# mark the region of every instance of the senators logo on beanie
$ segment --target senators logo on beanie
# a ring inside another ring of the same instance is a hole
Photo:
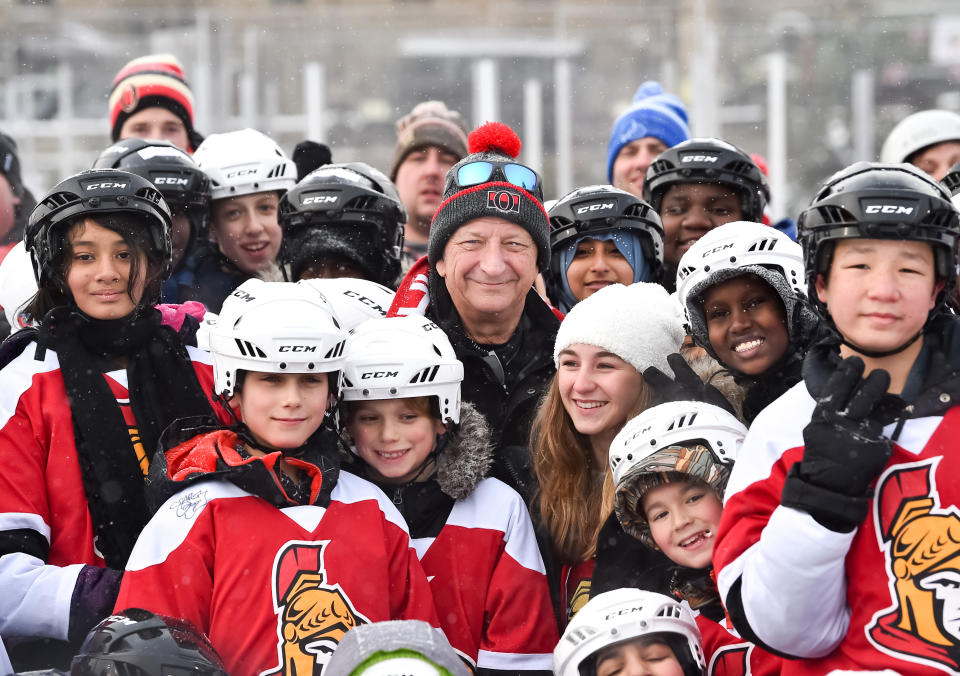
[[[499,122],[488,122],[475,130],[468,136],[470,154],[453,166],[446,176],[443,199],[435,214],[431,225],[428,249],[428,260],[432,266],[442,258],[446,244],[458,229],[469,222],[483,217],[496,217],[515,223],[528,232],[537,248],[539,270],[544,271],[550,263],[549,222],[543,204],[542,181],[538,173],[526,167],[519,167],[535,177],[535,184],[530,190],[510,182],[502,168],[503,164],[515,164],[521,147],[520,140],[511,128]],[[486,162],[493,165],[488,179],[481,183],[464,186],[457,180],[461,167],[477,162]]]

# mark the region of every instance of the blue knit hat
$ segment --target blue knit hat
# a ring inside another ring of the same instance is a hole
[[[690,135],[687,113],[684,104],[676,95],[664,92],[662,86],[657,81],[646,81],[638,89],[634,96],[632,105],[618,117],[614,123],[608,146],[607,180],[612,183],[613,178],[612,174],[614,162],[622,147],[635,140],[647,137],[657,138],[670,147],[688,139]]]

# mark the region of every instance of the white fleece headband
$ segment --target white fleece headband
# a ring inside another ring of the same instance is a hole
[[[676,303],[659,284],[641,282],[627,286],[616,284],[604,288],[575,305],[562,322],[557,334],[554,351],[554,363],[559,366],[559,352],[573,344],[587,344],[609,351],[632,365],[641,374],[647,368],[653,366],[668,374],[671,373],[666,356],[679,351],[685,336]]]

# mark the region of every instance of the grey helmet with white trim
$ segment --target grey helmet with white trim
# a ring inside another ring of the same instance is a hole
[[[250,279],[241,284],[225,301],[215,324],[209,327],[210,349],[213,355],[215,390],[218,395],[229,397],[235,393],[238,372],[242,370],[275,373],[332,373],[343,366],[346,337],[324,295],[307,286],[285,282],[267,282],[257,279]],[[330,390],[334,391],[336,382],[330,382]]]
[[[436,324],[421,315],[370,319],[352,331],[348,340],[345,361],[341,377],[341,390],[343,401],[355,401],[425,397],[435,397],[438,417],[445,423],[460,423],[461,384],[463,377],[463,365],[457,358],[448,338]]]
[[[664,639],[673,651],[686,676],[702,676],[706,669],[706,662],[702,647],[700,634],[692,612],[675,599],[653,592],[632,588],[621,588],[597,594],[571,619],[553,653],[555,676],[595,676],[597,653],[605,648],[643,637],[654,636]]]
[[[650,408],[627,422],[610,445],[609,462],[616,491],[615,510],[625,531],[648,544],[653,543],[642,507],[643,496],[654,485],[647,480],[649,474],[662,477],[664,473],[682,473],[707,484],[722,498],[730,473],[748,429],[730,413],[716,406],[700,401],[673,401]]]

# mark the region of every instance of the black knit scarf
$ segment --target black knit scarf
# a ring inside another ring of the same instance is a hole
[[[133,545],[148,519],[144,493],[144,474],[140,466],[121,410],[103,374],[118,369],[125,359],[131,408],[147,458],[152,458],[161,432],[178,418],[214,413],[203,392],[183,343],[172,328],[162,325],[160,312],[152,308],[140,308],[126,317],[115,320],[94,320],[70,306],[52,309],[44,318],[38,340],[38,359],[48,346],[56,351],[72,415],[77,452],[89,509],[92,516],[96,545],[109,567],[123,570]]]

